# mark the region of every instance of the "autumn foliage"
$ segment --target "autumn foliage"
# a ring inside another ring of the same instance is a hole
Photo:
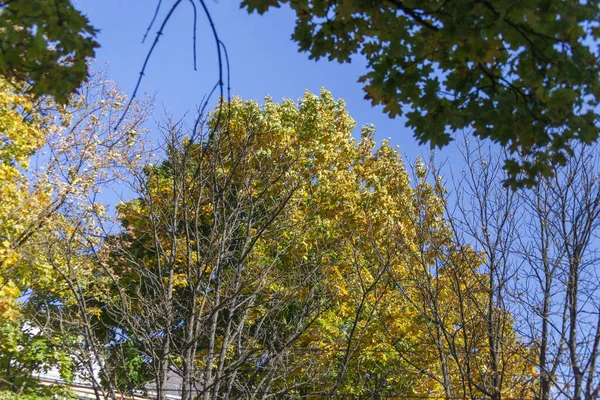
[[[2,396],[67,394],[67,387],[40,387],[35,374],[56,366],[64,380],[88,379],[100,397],[114,398],[119,393],[155,393],[160,399],[171,393],[173,376],[177,376],[177,395],[183,398],[382,398],[504,399],[539,398],[539,342],[522,334],[522,322],[498,297],[498,277],[489,271],[493,262],[477,242],[466,239],[448,211],[448,192],[429,164],[417,159],[409,166],[388,142],[376,145],[373,126],[366,126],[354,137],[355,124],[343,103],[327,91],[277,103],[268,97],[263,104],[237,98],[224,102],[195,126],[168,120],[161,125],[165,152],[159,159],[147,152],[138,134],[148,111],[144,103],[116,130],[110,129],[125,101],[117,90],[101,82],[74,98],[66,109],[47,101],[43,115],[40,104],[4,84],[0,98],[2,202],[0,206],[0,387]],[[99,201],[98,192],[115,181],[130,188],[111,217]]]

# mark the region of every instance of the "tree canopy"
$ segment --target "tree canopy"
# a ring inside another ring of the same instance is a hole
[[[0,213],[0,397],[12,398],[68,395],[68,385],[40,386],[39,373],[54,367],[65,382],[84,378],[100,398],[155,393],[160,400],[177,392],[184,398],[326,397],[525,398],[549,400],[554,390],[573,400],[596,398],[600,391],[598,346],[600,313],[592,305],[598,300],[597,258],[593,240],[599,228],[597,165],[591,149],[584,149],[534,189],[512,191],[502,187],[501,155],[492,159],[478,146],[463,149],[469,167],[454,184],[461,188],[450,197],[433,165],[418,160],[406,163],[387,142],[376,145],[373,126],[365,126],[359,139],[352,136],[355,124],[342,102],[323,89],[319,96],[307,92],[299,101],[224,101],[195,127],[168,120],[162,124],[166,151],[158,158],[145,152],[136,131],[149,112],[139,102],[117,131],[111,129],[123,110],[124,97],[108,83],[87,84],[65,109],[48,102],[41,105],[8,84],[0,87],[1,125],[7,136],[0,147],[0,175],[4,198]],[[96,195],[113,180],[133,190],[110,217]]]
[[[444,201],[427,179],[422,163],[413,182],[398,153],[386,143],[376,147],[373,127],[365,127],[359,141],[351,136],[355,124],[342,103],[324,89],[319,96],[308,93],[296,103],[289,99],[279,104],[267,99],[264,104],[236,99],[216,110],[205,124],[211,134],[202,137],[178,124],[165,126],[169,136],[166,161],[146,167],[138,198],[117,207],[123,231],[107,240],[101,255],[112,280],[110,300],[100,307],[99,317],[110,336],[112,368],[128,373],[116,375],[115,386],[126,389],[150,378],[160,394],[167,386],[168,370],[181,376],[181,398],[251,398],[255,392],[271,396],[330,398],[340,396],[460,396],[498,393],[512,398],[532,394],[534,371],[526,360],[532,349],[514,333],[509,313],[500,318],[503,351],[493,372],[486,339],[486,317],[477,310],[486,309],[486,277],[478,272],[482,258],[468,246],[459,243],[444,218]],[[467,378],[461,370],[463,362],[478,370]],[[451,340],[438,337],[436,328],[456,337]],[[503,377],[494,383],[493,374]]]
[[[78,359],[92,344],[79,325],[85,324],[85,316],[78,312],[76,294],[83,290],[90,293],[89,284],[96,281],[89,257],[84,257],[84,251],[97,244],[101,231],[96,223],[105,208],[93,200],[100,190],[119,174],[119,164],[131,160],[136,129],[146,114],[140,109],[130,115],[119,130],[111,129],[123,108],[121,94],[107,82],[94,80],[85,84],[79,95],[71,96],[67,110],[49,99],[40,102],[33,95],[15,91],[18,86],[0,79],[0,398],[42,398],[68,394],[65,388],[40,385],[37,375],[54,367],[64,381],[69,382],[92,371],[88,358]]]
[[[317,60],[323,57],[349,63],[354,54],[361,54],[367,59],[367,71],[361,78],[367,98],[375,105],[382,105],[389,116],[405,115],[419,142],[442,148],[462,129],[472,129],[474,136],[491,139],[509,152],[504,166],[508,173],[507,183],[513,186],[534,183],[539,175],[546,176],[552,174],[552,166],[563,165],[572,153],[574,143],[591,143],[598,138],[598,111],[600,62],[594,44],[600,34],[598,1],[574,2],[570,1],[520,0],[493,2],[482,0],[441,1],[399,0],[372,2],[357,0],[324,1],[244,0],[241,5],[251,11],[265,12],[270,8],[289,3],[296,14],[296,25],[293,37],[301,49]]]

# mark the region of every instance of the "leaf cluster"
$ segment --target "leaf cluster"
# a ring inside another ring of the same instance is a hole
[[[95,39],[97,32],[90,24],[87,18],[75,8],[70,0],[15,0],[11,1],[0,1],[0,74],[9,81],[28,82],[28,90],[36,96],[45,95],[53,96],[58,103],[65,104],[68,98],[88,77],[88,59],[94,56],[95,48],[100,47]]]
[[[296,25],[293,37],[301,49],[315,59],[324,57],[341,62],[350,62],[353,54],[361,54],[367,59],[367,72],[358,80],[364,83],[365,97],[375,105],[381,105],[390,117],[405,115],[418,141],[436,147],[446,146],[460,129],[471,128],[474,135],[498,143],[509,151],[504,165],[508,175],[505,184],[515,187],[534,184],[540,176],[551,176],[553,166],[564,165],[567,157],[572,155],[574,143],[591,143],[597,139],[600,61],[593,48],[599,34],[597,22],[600,18],[598,1],[582,2],[537,0],[516,0],[497,2],[482,0],[392,0],[384,1],[342,0],[336,1],[300,0],[288,2],[296,14]],[[241,5],[251,11],[266,12],[269,8],[282,6],[287,0],[244,0]]]

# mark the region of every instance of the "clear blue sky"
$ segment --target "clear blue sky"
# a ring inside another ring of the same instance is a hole
[[[206,1],[214,20],[218,32],[226,46],[230,57],[232,94],[260,101],[268,94],[278,101],[284,98],[299,99],[306,89],[317,94],[322,86],[331,91],[336,98],[343,98],[358,127],[368,123],[376,124],[378,141],[390,136],[392,145],[399,145],[401,153],[412,159],[419,154],[427,154],[429,146],[419,146],[401,118],[389,119],[379,107],[372,107],[369,101],[365,100],[361,85],[356,81],[365,70],[364,61],[358,56],[349,64],[340,64],[326,60],[309,60],[307,54],[298,52],[297,44],[291,40],[295,17],[288,8],[273,10],[262,16],[249,14],[239,8],[239,1]],[[193,111],[204,95],[208,93],[217,79],[216,49],[205,17],[199,7],[197,39],[198,70],[194,72],[192,46],[193,10],[189,2],[182,2],[167,27],[149,64],[141,90],[156,95],[157,107],[155,118],[160,119],[165,111],[178,117],[189,111]],[[157,22],[145,43],[140,43],[156,8],[157,0],[118,0],[86,1],[80,0],[75,3],[90,19],[93,25],[100,30],[98,39],[102,47],[97,52],[97,62],[110,64],[109,76],[128,93],[132,92],[146,54],[154,38],[158,27],[174,0],[164,0]]]

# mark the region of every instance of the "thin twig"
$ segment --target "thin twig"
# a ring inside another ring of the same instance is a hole
[[[144,35],[142,42],[142,44],[144,43],[156,19],[158,15],[162,2],[162,0],[159,0],[156,7],[155,12],[151,21]]]

